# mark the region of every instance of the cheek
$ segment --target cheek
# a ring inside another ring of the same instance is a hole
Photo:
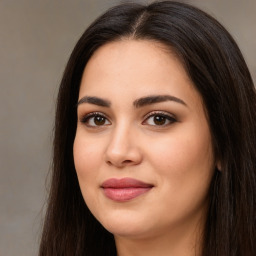
[[[158,158],[159,156],[158,162],[165,166],[167,170],[170,168],[175,171],[182,172],[182,170],[187,171],[191,170],[196,167],[203,169],[210,165],[212,161],[212,154],[211,149],[209,144],[205,142],[199,144],[198,141],[192,140],[186,140],[177,138],[177,140],[171,140],[170,143],[161,149],[158,150]]]
[[[159,207],[161,212],[168,212],[168,216],[165,218],[174,218],[181,219],[185,216],[189,216],[196,212],[204,207],[206,201],[213,172],[213,157],[210,140],[206,139],[192,138],[187,138],[176,134],[176,138],[170,138],[163,141],[161,147],[155,147],[154,152],[151,156],[151,163],[158,175],[158,180],[159,194],[163,195],[162,201],[166,203]],[[176,212],[172,212],[174,208]]]
[[[186,125],[174,134],[165,140],[166,141],[161,144],[165,146],[158,149],[160,153],[158,154],[164,156],[163,162],[168,162],[171,166],[174,165],[188,167],[190,166],[192,168],[194,165],[203,166],[211,164],[213,159],[212,146],[210,132],[206,123],[201,123],[201,126],[190,123]],[[162,154],[164,150],[167,153]],[[170,161],[167,160],[170,159]]]
[[[73,149],[74,161],[77,174],[79,181],[79,183],[88,181],[94,178],[97,174],[97,170],[99,170],[99,167],[101,163],[102,155],[98,148],[100,148],[98,144],[90,142],[88,139],[80,138],[82,137],[78,134],[77,133],[74,143]]]
[[[95,189],[99,184],[100,167],[102,162],[102,153],[100,150],[101,146],[93,141],[87,136],[82,135],[78,132],[75,139],[73,147],[74,162],[79,184],[84,200],[88,207],[92,210],[96,207],[97,208],[99,204],[98,200],[95,197]]]
[[[192,188],[196,186],[201,186],[203,182],[207,186],[211,178],[213,167],[213,154],[209,130],[206,129],[199,133],[190,128],[185,131],[181,131],[181,133],[176,133],[175,136],[170,136],[165,138],[160,142],[151,147],[151,157],[150,155],[151,162],[154,167],[159,173],[162,178],[161,182],[168,184],[169,188],[176,191],[182,188]]]

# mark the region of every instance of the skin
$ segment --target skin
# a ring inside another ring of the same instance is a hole
[[[208,192],[215,165],[210,131],[201,97],[188,77],[181,63],[175,55],[162,44],[152,41],[127,39],[106,44],[97,50],[86,65],[82,78],[77,109],[78,122],[74,146],[74,161],[81,190],[85,201],[91,211],[101,224],[114,235],[119,256],[134,255],[172,255],[179,256],[200,255],[200,239],[204,224],[207,206]],[[149,191],[131,200],[124,202],[116,202],[106,197],[101,186],[106,179],[130,177],[154,185]],[[178,98],[180,102],[169,100],[137,107],[133,104],[137,99],[153,95],[170,95]],[[100,106],[82,99],[89,96],[107,100],[110,106]],[[92,111],[103,116],[98,123],[94,116],[87,117]],[[163,122],[157,123],[155,119],[156,114]]]

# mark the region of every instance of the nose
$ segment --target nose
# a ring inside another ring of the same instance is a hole
[[[122,168],[126,166],[138,165],[142,160],[142,153],[139,147],[138,142],[138,135],[132,129],[127,126],[121,126],[115,128],[112,132],[109,139],[107,147],[105,153],[105,160],[108,165],[114,166],[118,168]]]

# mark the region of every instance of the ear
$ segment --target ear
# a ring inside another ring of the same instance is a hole
[[[220,171],[222,171],[221,162],[218,160],[216,163],[216,168]]]

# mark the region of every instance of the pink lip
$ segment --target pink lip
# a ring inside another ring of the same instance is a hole
[[[152,184],[148,184],[138,180],[130,178],[126,178],[118,179],[112,178],[112,179],[105,180],[101,186],[106,197],[107,197],[112,200],[122,202],[130,200],[135,198],[149,191],[153,186]]]

